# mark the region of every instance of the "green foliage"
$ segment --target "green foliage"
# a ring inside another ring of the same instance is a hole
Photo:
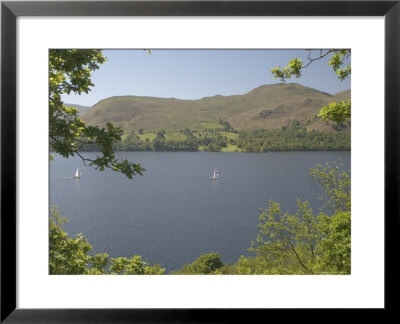
[[[165,139],[165,136],[166,132],[163,128],[162,130],[158,131],[156,135],[158,136],[156,137],[159,137],[163,139]]]
[[[332,133],[326,133],[313,130],[310,131],[297,120],[293,120],[280,129],[261,129],[249,131],[244,130],[232,132],[214,130],[193,131],[187,128],[181,132],[163,133],[155,134],[157,133],[133,134],[125,135],[123,140],[114,144],[114,150],[127,151],[195,151],[202,150],[215,152],[224,151],[262,152],[277,151],[304,151],[349,150],[351,142],[349,133],[346,124],[337,125],[337,131]],[[84,151],[90,148],[83,148]],[[151,141],[147,138],[153,138]]]
[[[232,266],[230,270],[231,274],[242,275],[255,275],[253,274],[261,275],[265,274],[266,275],[279,274],[278,269],[274,268],[270,262],[263,257],[260,256],[252,257],[251,256],[247,257],[241,256],[236,264]]]
[[[320,117],[325,120],[330,120],[335,122],[338,124],[351,119],[351,100],[347,100],[342,102],[336,103],[333,102],[326,106],[322,107],[318,115],[318,117]]]
[[[240,150],[247,152],[292,151],[323,151],[327,150],[331,151],[336,150],[349,150],[351,145],[350,134],[346,132],[325,133],[313,130],[308,131],[306,127],[301,125],[297,121],[292,121],[289,125],[280,129],[271,129],[273,130],[262,129],[251,131],[240,131],[239,136],[235,143]]]
[[[325,197],[319,198],[325,202],[324,208],[330,208],[338,212],[347,211],[351,212],[351,186],[350,169],[347,173],[343,168],[343,164],[339,158],[337,162],[328,162],[323,166],[319,164],[314,169],[310,169],[309,174],[315,185],[323,192]]]
[[[288,79],[292,77],[299,78],[301,77],[301,71],[303,67],[303,63],[302,63],[300,58],[295,58],[292,60],[290,60],[288,66],[282,68],[278,66],[270,70],[272,73],[274,78],[278,78],[283,82],[285,82],[285,79]]]
[[[313,62],[321,59],[330,54],[332,55],[328,63],[341,81],[351,76],[351,65],[350,63],[346,65],[345,61],[351,57],[351,49],[330,49],[328,50],[319,50],[319,56],[311,59],[311,50],[309,50],[308,63],[304,67],[300,59],[296,58],[290,61],[287,67],[282,68],[279,66],[270,70],[274,78],[279,78],[283,82],[292,77],[301,78],[301,71]],[[351,102],[349,99],[347,102],[331,103],[320,110],[318,116],[335,122],[336,123],[340,123],[351,119]]]
[[[211,274],[215,271],[222,268],[224,265],[220,258],[220,255],[217,253],[212,253],[208,254],[203,254],[197,259],[193,263],[183,266],[182,270],[175,271],[173,274],[183,274],[187,275],[206,274]]]
[[[220,118],[219,121],[219,122],[224,128],[223,127],[224,131],[229,131],[233,128],[232,127],[228,121],[225,121]]]
[[[49,274],[88,274],[88,269],[91,258],[88,252],[92,250],[92,247],[82,235],[83,234],[79,234],[74,238],[69,238],[66,232],[62,229],[62,225],[68,221],[60,216],[58,212],[54,207],[51,212],[49,227]]]
[[[324,269],[329,269],[335,273],[351,273],[351,214],[350,210],[345,212],[337,212],[330,218],[328,218],[328,226],[326,226],[325,230],[327,234],[321,241],[321,250],[324,251],[323,262]]]
[[[205,147],[205,150],[208,151],[213,152],[217,152],[221,151],[222,148],[218,145],[214,143],[211,143]]]
[[[74,94],[88,93],[90,89],[94,85],[91,81],[91,73],[100,68],[98,67],[106,61],[100,50],[56,49],[50,49],[49,54],[49,133],[51,150],[56,152],[67,158],[76,154],[82,158],[83,162],[90,162],[90,165],[101,171],[107,168],[123,173],[131,180],[135,174],[141,174],[145,170],[138,164],[132,163],[127,160],[119,160],[114,157],[113,144],[121,139],[120,135],[123,131],[119,128],[115,128],[111,123],[107,123],[105,128],[100,128],[92,126],[87,126],[78,116],[78,109],[66,106],[61,99],[62,94]],[[93,160],[85,158],[79,153],[82,148],[95,143],[101,154]]]
[[[334,51],[334,56],[333,54],[328,64],[332,67],[335,72],[340,80],[342,81],[350,76],[351,72],[351,64],[346,65],[342,68],[344,64],[344,60],[350,57],[351,53],[351,50],[336,50],[338,51]]]
[[[126,137],[121,143],[115,143],[117,144],[113,146],[115,150],[130,151],[151,151],[152,149],[152,145],[149,139],[142,140],[141,137],[135,134],[131,134]]]
[[[63,275],[69,274],[80,275],[128,274],[142,275],[153,274],[163,274],[166,270],[157,264],[152,266],[148,263],[141,260],[141,256],[134,256],[130,259],[122,257],[109,259],[108,255],[104,253],[93,255],[90,253],[93,249],[85,237],[81,234],[76,235],[75,238],[70,238],[66,232],[61,227],[67,222],[66,218],[60,217],[59,213],[56,208],[52,208],[50,216],[49,229],[49,273]]]
[[[89,269],[89,274],[107,274],[106,268],[107,269],[110,263],[107,253],[102,253],[91,257],[90,260],[92,267],[93,268]]]
[[[255,252],[259,256],[263,256],[265,261],[268,261],[269,265],[274,268],[281,274],[313,274],[315,265],[319,256],[317,253],[317,245],[321,239],[321,234],[318,230],[318,218],[314,216],[308,202],[302,202],[298,199],[298,210],[295,215],[291,215],[287,212],[283,213],[279,204],[270,200],[269,203],[269,208],[263,211],[260,216],[260,230],[256,239],[256,244],[252,243],[251,252]]]
[[[238,275],[239,274],[248,275],[256,273],[255,269],[251,266],[251,260],[250,258],[246,258],[243,256],[241,256],[238,261],[236,265],[235,264],[235,269]]]
[[[112,258],[111,263],[110,269],[112,272],[112,274],[137,275],[154,275],[163,274],[165,270],[160,265],[156,264],[155,266],[151,266],[149,263],[142,261],[141,256],[133,256],[130,260],[124,257]]]

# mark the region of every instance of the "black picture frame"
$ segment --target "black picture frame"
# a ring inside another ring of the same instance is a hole
[[[10,323],[98,323],[187,322],[232,322],[243,314],[251,321],[266,310],[256,309],[84,309],[16,309],[17,292],[16,281],[16,194],[17,190],[16,175],[16,129],[16,53],[16,20],[18,16],[384,16],[385,20],[385,202],[385,310],[396,309],[396,300],[392,297],[398,280],[393,261],[397,256],[395,238],[399,237],[400,219],[399,171],[400,153],[399,133],[400,119],[400,1],[290,1],[121,1],[75,1],[71,2],[57,1],[2,1],[1,6],[1,318],[1,322]]]

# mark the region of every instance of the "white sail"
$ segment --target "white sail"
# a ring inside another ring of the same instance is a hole
[[[80,172],[79,169],[77,169],[74,177],[77,178],[81,177],[80,176]]]
[[[214,171],[214,173],[212,177],[209,178],[213,180],[219,179],[218,178],[218,172],[215,168]]]

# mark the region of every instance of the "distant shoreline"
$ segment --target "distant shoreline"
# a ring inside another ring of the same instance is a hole
[[[257,152],[235,151],[206,151],[202,150],[192,151],[184,151],[186,150],[178,151],[179,150],[171,151],[154,151],[150,150],[146,151],[141,150],[133,151],[134,150],[126,151],[122,151],[118,150],[114,151],[117,153],[124,152],[136,152],[134,153],[141,152],[162,153],[197,153],[201,152],[206,153],[244,153],[248,154],[267,153],[279,153],[288,152],[286,153],[295,152],[351,152],[351,148],[349,149],[327,150],[287,150],[277,151]],[[99,151],[80,151],[78,152],[85,153],[102,153]],[[49,151],[49,153],[54,153],[58,153],[54,151]]]

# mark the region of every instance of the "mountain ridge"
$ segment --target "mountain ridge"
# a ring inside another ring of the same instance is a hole
[[[351,98],[351,90],[342,91],[334,95],[295,83],[276,83],[278,84],[262,85],[241,95],[231,95],[227,96],[219,95],[197,99],[183,99],[128,95],[129,96],[114,96],[100,100],[80,117],[90,125],[103,126],[109,121],[127,131],[141,128],[147,131],[154,131],[162,129],[177,131],[187,128],[195,130],[218,127],[220,119],[227,121],[236,129],[278,128],[286,125],[291,121],[297,119],[300,123],[307,124],[308,128],[323,131],[333,131],[332,127],[327,123],[315,118],[321,107],[331,102],[342,101]]]

